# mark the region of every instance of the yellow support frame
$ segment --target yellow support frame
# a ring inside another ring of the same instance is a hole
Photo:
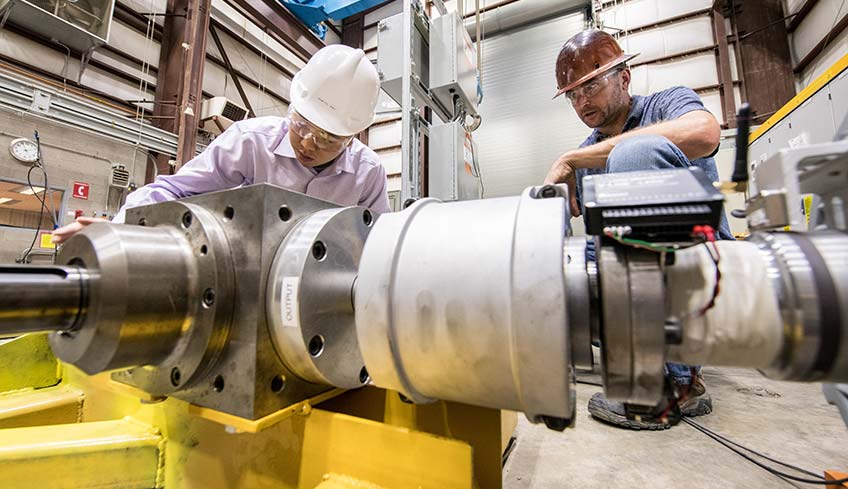
[[[501,488],[502,416],[500,411],[447,402],[419,405],[404,403],[396,392],[369,387],[352,391],[331,390],[315,398],[294,405],[259,420],[246,420],[192,405],[174,398],[154,398],[111,380],[108,373],[90,377],[71,366],[64,366],[61,384],[55,387],[33,386],[0,396],[0,414],[6,406],[7,419],[28,427],[0,429],[0,487],[61,487],[66,489],[89,487],[165,487],[169,489],[244,489],[272,487],[276,489],[411,489],[424,488],[497,489]],[[34,354],[19,347],[25,342],[0,344],[0,364]],[[506,429],[511,431],[515,419],[506,417]],[[41,376],[41,385],[50,378]]]
[[[129,420],[109,421],[21,428],[0,430],[0,488],[29,488],[48,489],[57,488],[140,489],[163,488],[160,476],[161,456],[164,448],[163,439],[154,428]]]
[[[15,390],[40,388],[57,385],[61,377],[59,364],[48,343],[46,334],[30,334],[12,338],[0,339],[0,390],[0,394]]]
[[[14,392],[0,396],[0,428],[9,428],[58,424],[75,423],[81,420],[84,395],[82,391],[69,385],[52,387],[27,391]]]

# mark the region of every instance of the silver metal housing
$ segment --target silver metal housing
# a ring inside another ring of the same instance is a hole
[[[367,236],[376,218],[369,210],[360,206],[320,211],[299,221],[279,247],[269,275],[266,305],[270,331],[274,346],[283,362],[300,378],[312,382],[347,388],[360,387],[369,380],[360,352],[356,334],[352,295],[362,251]]]
[[[202,307],[199,301],[197,265],[192,258],[189,242],[176,229],[120,226],[97,222],[62,247],[57,260],[59,264],[78,267],[87,271],[85,320],[78,329],[51,334],[50,342],[55,354],[64,361],[75,365],[89,374],[141,365],[157,365],[167,360],[182,336],[183,329],[201,329],[205,326],[197,314]],[[182,380],[190,379],[192,372],[187,371]]]
[[[848,288],[848,234],[836,231],[821,231],[806,234],[784,232],[756,233],[751,238],[761,249],[777,299],[783,324],[783,350],[773,366],[762,371],[768,376],[782,380],[848,382]]]
[[[564,427],[574,418],[574,405],[564,273],[563,250],[568,214],[565,187],[531,187],[519,197],[448,203],[428,199],[418,201],[403,212],[384,215],[366,243],[355,289],[356,324],[361,351],[375,385],[397,390],[416,403],[442,399],[525,412],[530,419]]]

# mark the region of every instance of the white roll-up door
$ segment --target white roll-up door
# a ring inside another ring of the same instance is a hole
[[[564,97],[551,100],[556,91],[555,64],[559,49],[570,37],[583,29],[585,20],[583,12],[567,15],[501,34],[483,41],[484,55],[483,71],[484,99],[479,109],[483,119],[482,125],[474,133],[485,190],[485,197],[517,195],[526,187],[541,184],[553,162],[564,152],[577,147],[591,131],[580,120]]]

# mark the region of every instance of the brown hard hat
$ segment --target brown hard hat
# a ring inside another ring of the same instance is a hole
[[[639,54],[625,54],[614,38],[603,30],[589,29],[576,34],[564,44],[558,56],[556,66],[556,74],[558,90],[554,97],[555,98],[585,82],[633,58]]]

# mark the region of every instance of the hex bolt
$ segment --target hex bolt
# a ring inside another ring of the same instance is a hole
[[[547,185],[540,190],[539,195],[543,198],[553,198],[557,196],[557,190],[554,186]]]

